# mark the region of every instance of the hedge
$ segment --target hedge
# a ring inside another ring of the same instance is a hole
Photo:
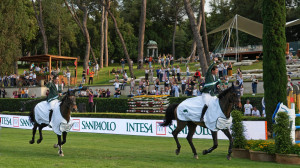
[[[128,99],[126,98],[94,98],[94,103],[96,106],[96,111],[99,112],[110,112],[125,113],[128,108],[128,103],[127,105]],[[25,111],[31,111],[34,107],[39,101],[39,99],[24,99],[26,98],[18,99],[4,98],[0,98],[0,111],[11,111],[13,112],[18,111],[21,107],[21,102],[24,101],[33,100],[37,100],[37,101],[29,103],[26,104],[26,107]],[[242,104],[245,104],[247,99],[249,99],[251,104],[261,111],[262,109],[261,101],[263,96],[245,96],[241,98]],[[84,103],[87,111],[90,111],[88,104],[88,98],[83,97],[79,97],[76,101],[77,105]],[[170,104],[175,103],[179,103],[190,97],[170,97],[169,100]]]

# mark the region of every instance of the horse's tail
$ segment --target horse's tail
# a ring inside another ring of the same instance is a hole
[[[34,124],[35,120],[34,108],[30,111],[29,115],[29,119],[32,124],[33,122]]]
[[[175,115],[174,112],[178,105],[179,105],[178,103],[176,104],[171,104],[167,107],[166,111],[165,118],[164,122],[159,125],[161,126],[168,126],[172,124],[172,120],[175,119]]]

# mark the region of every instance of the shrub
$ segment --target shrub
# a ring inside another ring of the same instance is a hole
[[[245,148],[246,144],[246,140],[244,134],[244,127],[242,121],[242,115],[240,111],[235,110],[231,112],[231,116],[233,117],[232,131],[233,141],[233,147],[236,148]]]
[[[280,112],[278,114],[277,112],[276,124],[273,125],[273,127],[275,135],[275,152],[278,153],[283,154],[287,154],[291,153],[292,145],[292,140],[290,134],[291,131],[289,127],[289,118],[286,112]]]
[[[260,151],[265,152],[269,154],[275,154],[275,143],[274,141],[266,140],[248,140],[245,149],[253,150],[254,151]]]

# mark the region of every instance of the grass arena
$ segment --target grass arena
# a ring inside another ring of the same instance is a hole
[[[213,152],[207,155],[200,155],[198,160],[194,159],[189,145],[185,138],[178,138],[182,146],[180,155],[175,155],[175,151],[176,145],[173,138],[157,137],[132,136],[128,135],[119,135],[69,132],[67,143],[63,147],[65,157],[57,157],[57,149],[53,148],[53,144],[57,142],[57,137],[53,131],[43,131],[44,139],[41,143],[32,145],[28,143],[32,135],[30,130],[10,128],[1,128],[0,133],[0,167],[90,167],[177,167],[231,167],[300,167],[296,165],[285,165],[269,162],[257,162],[245,159],[232,158],[229,162],[226,157],[229,140],[219,140],[219,147]],[[212,139],[194,139],[193,141],[198,152],[208,148],[212,145]]]

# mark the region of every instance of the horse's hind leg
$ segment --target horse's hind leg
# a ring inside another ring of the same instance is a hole
[[[188,134],[186,138],[190,145],[194,154],[194,158],[198,159],[198,156],[196,150],[192,141],[193,136],[196,130],[197,125],[196,124],[192,122],[188,122],[188,126],[189,130]]]
[[[29,141],[30,144],[32,144],[36,141],[34,140],[35,138],[36,130],[38,126],[37,123],[34,123],[34,125],[32,129],[32,140]]]
[[[43,140],[42,132],[42,129],[46,126],[48,126],[46,124],[42,124],[38,127],[39,129],[39,133],[40,137],[37,141],[38,144],[42,142],[41,141]]]
[[[63,132],[63,140],[61,144],[64,145],[66,142],[67,132]]]
[[[179,142],[178,137],[177,137],[179,133],[187,124],[187,122],[184,122],[177,120],[177,127],[172,133],[173,136],[176,142],[177,146],[177,148],[175,152],[177,156],[180,152],[181,146]]]
[[[229,129],[225,129],[221,131],[228,137],[229,141],[229,145],[227,157],[228,160],[231,160],[231,156],[233,143],[233,140],[231,135]]]
[[[213,146],[214,147],[212,147],[207,150],[203,150],[203,155],[205,155],[212,152],[214,150],[218,147],[218,146],[217,131],[210,131],[212,132],[213,142],[214,143]]]

